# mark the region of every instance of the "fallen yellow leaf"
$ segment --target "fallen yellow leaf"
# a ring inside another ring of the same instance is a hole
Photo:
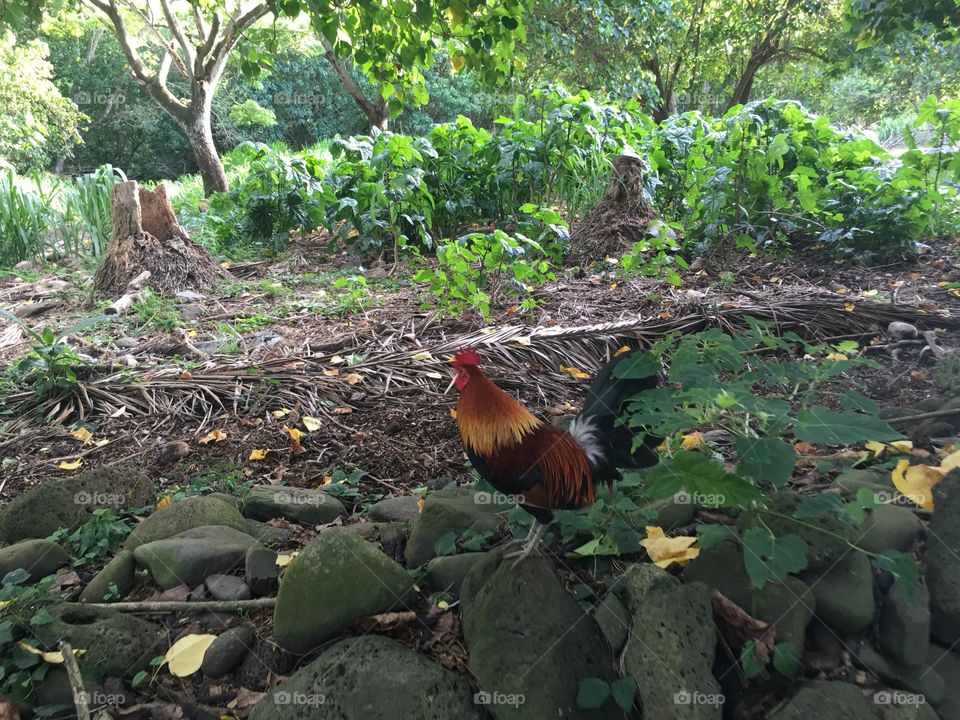
[[[450,408],[450,414],[451,418],[456,419],[457,417],[457,410],[454,408]]]
[[[418,511],[422,513],[423,510],[425,506],[425,501],[423,498],[419,498],[421,499],[418,499]]]
[[[646,526],[647,538],[640,542],[655,565],[663,569],[674,563],[681,565],[699,556],[699,548],[692,547],[696,541],[697,537],[681,536],[670,538],[666,537],[662,528],[655,526]]]
[[[172,500],[170,495],[164,495],[156,504],[156,509],[159,510],[163,509],[167,507],[171,504]]]
[[[188,634],[178,640],[170,647],[165,656],[171,674],[177,677],[185,677],[191,675],[200,669],[205,652],[216,639],[216,635],[208,634]]]
[[[363,376],[355,372],[351,372],[344,376],[344,381],[351,385],[355,385],[363,381]]]
[[[831,361],[840,361],[849,360],[848,356],[842,353],[836,352],[835,353],[831,353],[826,356],[825,359]]]
[[[331,377],[337,377],[341,372],[337,369],[326,369],[322,371],[324,376]]]
[[[623,345],[614,353],[614,357],[620,356],[621,355],[630,351],[631,349],[628,345]]]
[[[334,355],[330,360],[331,364],[342,364],[346,362],[345,358],[339,355]]]
[[[846,312],[850,312],[850,313],[854,312],[855,308],[855,304],[851,302],[848,302],[844,303],[844,308]]]
[[[569,367],[561,365],[559,369],[563,373],[571,377],[578,379],[589,379],[590,375],[577,368],[573,367]]]
[[[290,409],[285,408],[277,410],[271,412],[272,417],[276,419],[280,419],[287,416],[291,412]]]
[[[891,473],[894,485],[900,493],[922,508],[932,510],[934,506],[932,487],[940,481],[945,474],[941,469],[923,465],[910,466],[909,460],[901,459]]]
[[[277,567],[285,567],[291,563],[295,557],[299,554],[298,551],[294,551],[290,553],[282,553],[277,555],[276,562]]]
[[[322,426],[322,421],[317,418],[309,416],[305,416],[302,418],[302,422],[307,431],[312,432],[319,430]]]
[[[187,332],[188,338],[193,339],[198,337],[198,331],[196,330],[191,330]]]
[[[524,346],[530,346],[532,342],[531,336],[521,336],[514,339],[517,344]]]
[[[89,442],[93,434],[88,429],[84,427],[80,427],[72,432],[71,435],[73,438],[83,443]]]
[[[692,433],[684,435],[681,441],[682,448],[686,450],[692,450],[703,444],[705,439],[703,433],[696,431]]]
[[[72,471],[78,469],[83,463],[82,457],[74,461],[63,461],[59,463],[57,467],[62,470]]]
[[[267,450],[263,449],[252,449],[248,460],[253,461],[264,460],[267,455]]]
[[[420,362],[434,359],[429,351],[423,351],[412,355],[412,360]]]
[[[291,428],[287,426],[284,426],[283,429],[292,438],[294,442],[299,443],[302,437],[303,433],[299,429],[295,428]]]
[[[43,660],[51,664],[62,664],[64,661],[64,657],[61,651],[53,651],[45,652],[34,647],[25,642],[19,642],[18,647],[28,653],[41,656]],[[80,656],[87,651],[83,649],[73,649],[74,656]]]
[[[223,430],[215,429],[203,437],[198,440],[199,444],[208,444],[212,442],[221,442],[227,439],[227,435]]]
[[[957,450],[944,458],[939,467],[940,470],[945,474],[950,471],[959,467],[960,467],[960,450]]]
[[[333,480],[331,475],[326,475],[324,476],[323,477],[322,484],[323,486],[331,484]]]

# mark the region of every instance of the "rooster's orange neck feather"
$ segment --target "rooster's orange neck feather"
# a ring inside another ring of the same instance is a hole
[[[519,444],[525,436],[537,428],[542,423],[513,398],[495,385],[476,368],[472,367],[467,369],[469,380],[461,390],[457,412],[457,420],[461,439],[466,449],[484,456]]]

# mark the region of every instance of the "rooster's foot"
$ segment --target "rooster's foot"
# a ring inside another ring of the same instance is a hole
[[[519,550],[503,554],[503,559],[516,559],[511,568],[516,567],[536,549],[547,526],[535,521],[523,542],[522,546]],[[515,543],[517,541],[511,541],[508,545]]]

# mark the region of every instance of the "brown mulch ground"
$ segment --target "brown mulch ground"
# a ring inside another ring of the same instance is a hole
[[[0,467],[0,503],[18,493],[24,486],[66,474],[56,465],[83,456],[83,468],[132,461],[145,466],[166,486],[187,486],[196,479],[267,482],[316,487],[335,470],[364,470],[361,490],[373,494],[402,494],[427,483],[466,479],[468,474],[450,413],[456,394],[451,392],[441,398],[355,395],[321,430],[302,438],[303,453],[294,454],[283,427],[291,421],[265,410],[238,416],[222,414],[210,417],[93,418],[88,423],[96,439],[112,441],[101,447],[83,446],[64,429],[40,426],[26,436],[0,435],[0,457],[10,459]],[[350,339],[380,343],[431,317],[421,290],[403,280],[388,277],[383,267],[350,270],[343,255],[330,256],[319,246],[304,243],[291,258],[237,268],[241,277],[219,296],[215,294],[188,309],[198,317],[182,322],[195,344],[217,340],[234,343],[230,359],[259,359],[319,352]],[[582,325],[642,316],[661,319],[692,303],[707,303],[717,293],[825,292],[960,313],[960,299],[938,283],[958,281],[960,273],[956,246],[944,243],[918,261],[877,268],[834,265],[821,259],[791,258],[781,261],[741,256],[727,270],[709,267],[687,271],[679,288],[651,278],[618,279],[614,267],[586,274],[570,273],[538,291],[539,308],[522,318],[507,301],[494,304],[491,324]],[[877,354],[883,369],[857,368],[850,377],[882,404],[904,407],[936,392],[927,367],[919,366],[916,352],[899,361]],[[130,315],[87,330],[78,350],[98,359],[116,352],[111,344],[121,337],[131,337],[146,347],[172,335],[149,319]],[[32,326],[66,327],[91,314],[86,293],[87,274],[76,270],[61,276],[71,284],[59,308],[30,320]],[[544,398],[532,388],[519,388],[523,400],[542,414],[559,415],[562,407],[579,407],[587,382],[570,380],[559,394]],[[360,304],[345,301],[347,290],[332,286],[333,278],[360,271],[368,276],[369,290]],[[468,313],[455,319],[436,320],[446,333],[468,332],[484,326],[482,318]],[[163,461],[164,444],[182,439],[192,448],[188,456],[175,462]],[[29,350],[29,341],[0,350],[0,360],[12,364]],[[190,366],[177,357],[137,356],[140,364]],[[22,283],[13,276],[0,279],[0,302]],[[226,432],[227,440],[201,445],[197,441],[214,428]],[[252,449],[270,449],[265,461],[248,461]],[[946,348],[960,346],[960,338],[946,334],[939,342]]]

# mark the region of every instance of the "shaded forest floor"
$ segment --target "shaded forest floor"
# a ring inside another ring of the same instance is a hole
[[[87,326],[67,340],[83,362],[77,364],[78,394],[91,393],[106,376],[114,392],[100,406],[115,409],[56,425],[31,421],[29,400],[19,399],[24,414],[8,416],[0,438],[0,503],[5,504],[29,487],[92,468],[132,465],[145,470],[159,492],[174,499],[220,491],[243,497],[253,485],[280,485],[324,489],[340,498],[349,510],[328,525],[346,524],[361,532],[383,532],[370,521],[369,507],[380,499],[472,480],[451,415],[456,395],[439,351],[429,385],[404,384],[402,363],[376,375],[364,356],[384,359],[395,346],[426,351],[503,326],[559,328],[634,320],[653,323],[695,315],[715,317],[717,308],[775,303],[782,300],[837,303],[851,331],[825,341],[829,344],[853,336],[879,367],[858,366],[835,382],[851,384],[897,416],[909,415],[919,401],[956,392],[915,345],[892,354],[867,347],[887,343],[883,327],[858,314],[858,302],[895,303],[907,312],[960,315],[960,248],[944,243],[913,262],[875,268],[835,265],[819,260],[738,257],[725,268],[706,266],[686,271],[678,287],[650,278],[622,279],[615,266],[564,276],[537,291],[538,308],[523,316],[508,298],[495,298],[490,321],[470,313],[448,319],[425,307],[426,296],[400,272],[392,278],[381,265],[364,269],[307,242],[286,258],[231,267],[232,278],[203,297],[148,298],[131,312]],[[273,625],[267,611],[250,615],[258,638],[254,676],[184,682],[164,674],[136,692],[182,707],[227,708],[240,717],[297,664],[271,642]],[[489,374],[539,414],[557,421],[577,411],[586,391],[592,355],[561,351],[517,354],[521,366],[508,366],[499,355],[487,354]],[[10,313],[43,301],[57,304],[26,321],[36,330],[49,325],[59,331],[102,314],[106,301],[89,301],[90,271],[75,268],[0,278],[0,305]],[[444,666],[470,675],[457,603],[438,605],[419,599],[413,611],[376,616],[362,631],[374,630],[428,654]],[[319,525],[274,517],[268,523],[283,534],[282,553],[300,551],[316,538]],[[2,360],[8,369],[0,401],[10,404],[17,364],[36,342],[3,332]],[[138,582],[128,600],[186,600],[191,589],[185,584],[161,593],[149,582]],[[588,589],[597,583],[586,564],[560,562],[564,586]],[[172,636],[199,632],[209,625],[186,614],[165,616],[162,627]],[[794,485],[800,495],[822,482],[814,457],[802,460]],[[322,391],[289,380],[307,363]],[[960,330],[936,335],[941,349],[960,348]],[[768,706],[783,693],[763,687],[751,704]],[[260,373],[267,380],[254,392],[235,379]],[[380,535],[383,552],[402,562],[403,549]],[[215,392],[206,391],[221,368],[231,369]],[[93,567],[66,576],[79,587]],[[846,662],[833,676],[845,678],[855,670]]]
[[[236,414],[219,412],[213,403],[201,414],[136,416],[118,407],[117,417],[91,417],[83,423],[101,445],[82,444],[63,427],[40,426],[0,434],[0,503],[16,495],[24,486],[71,472],[57,467],[81,459],[83,469],[132,461],[147,468],[166,488],[274,483],[316,488],[338,471],[364,473],[358,489],[368,499],[469,477],[451,416],[456,393],[442,391],[449,378],[437,383],[441,392],[372,395],[351,387],[350,367],[363,358],[337,355],[341,347],[387,348],[393,338],[429,331],[430,337],[454,337],[484,328],[484,318],[472,313],[446,319],[425,308],[426,296],[399,271],[391,278],[384,267],[361,269],[319,244],[304,243],[283,259],[231,267],[233,278],[202,298],[147,299],[134,312],[97,323],[69,341],[93,366],[77,370],[82,378],[96,376],[97,368],[127,363],[133,369],[179,370],[184,379],[210,365],[243,362],[263,365],[286,357],[317,356],[346,381],[336,403],[330,403],[322,428],[303,437],[295,454],[286,430],[303,410],[294,403],[260,402]],[[649,278],[621,279],[615,267],[564,276],[537,291],[538,308],[523,317],[508,298],[493,298],[490,325],[576,326],[636,318],[664,319],[740,298],[773,300],[786,296],[833,297],[891,302],[928,311],[960,312],[960,257],[956,246],[943,243],[913,262],[874,268],[833,265],[821,259],[737,257],[725,267],[687,270],[679,287]],[[52,296],[60,300],[58,307],[27,321],[34,327],[64,328],[101,313],[105,303],[89,306],[89,274],[77,268],[0,278],[0,304],[12,313],[32,301]],[[895,359],[886,353],[871,353],[883,369],[857,368],[851,379],[883,406],[906,407],[936,392],[935,379],[915,348]],[[532,363],[520,370],[534,380],[518,389],[524,402],[543,415],[559,417],[577,410],[588,381],[560,375],[546,392],[535,379],[552,369]],[[25,337],[0,349],[0,359],[8,368],[29,353],[32,341]],[[945,333],[937,342],[946,349],[960,346],[957,333]],[[52,276],[67,283],[66,288],[44,292]],[[214,429],[226,434],[222,441],[199,442]],[[185,458],[169,444],[180,441],[190,449]],[[253,450],[267,450],[264,460],[250,461]],[[863,327],[866,343],[879,328]],[[366,285],[351,279],[366,274]],[[184,351],[182,340],[199,353]]]

